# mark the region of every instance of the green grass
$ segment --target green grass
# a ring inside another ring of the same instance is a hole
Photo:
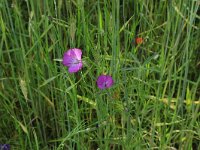
[[[0,0],[0,7],[0,119],[0,144],[11,144],[11,149],[22,150],[47,150],[51,149],[60,150],[72,149],[89,150],[98,149],[105,150],[116,149],[114,150],[153,149],[167,150],[174,149],[195,150],[200,149],[200,41],[200,30],[199,2],[195,0],[176,0],[172,1],[166,0],[74,0],[51,0],[47,1],[35,0]],[[64,51],[74,47],[82,49],[84,66],[78,73],[69,74],[67,68],[61,62]],[[97,88],[96,81],[97,77],[103,73],[111,75],[116,83],[110,89],[102,90]],[[145,41],[138,46],[135,42],[135,37],[142,37]]]

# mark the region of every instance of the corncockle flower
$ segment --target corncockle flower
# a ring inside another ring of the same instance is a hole
[[[97,84],[98,88],[103,89],[110,88],[113,84],[114,82],[111,76],[107,75],[100,75],[97,80]]]
[[[0,144],[0,150],[10,150],[10,145],[8,144]]]
[[[78,71],[82,68],[83,64],[81,59],[82,53],[82,51],[81,50],[77,48],[72,48],[74,49],[70,49],[66,52],[64,54],[63,59],[63,63],[62,61],[63,65],[64,65],[70,68],[68,68],[69,73],[74,73]]]

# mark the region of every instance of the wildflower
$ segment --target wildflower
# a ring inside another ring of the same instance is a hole
[[[142,44],[143,42],[143,38],[141,37],[137,37],[136,40],[136,44]]]
[[[10,150],[10,145],[8,144],[0,144],[0,150],[2,149],[3,150]]]
[[[114,82],[111,76],[107,75],[102,75],[100,76],[99,76],[97,80],[97,84],[98,88],[103,89],[110,88],[113,84]]]
[[[68,67],[69,67],[68,70],[70,73],[74,73],[80,70],[82,67],[83,66],[81,58],[82,54],[82,51],[80,49],[74,48],[73,49],[69,49],[68,51],[64,53],[63,59],[63,63],[62,61],[63,65],[64,65]]]

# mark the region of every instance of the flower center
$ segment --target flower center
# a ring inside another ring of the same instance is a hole
[[[75,58],[74,58],[72,62],[72,65],[77,64],[79,64],[81,61]]]
[[[107,87],[107,81],[105,81],[103,85],[105,87]]]

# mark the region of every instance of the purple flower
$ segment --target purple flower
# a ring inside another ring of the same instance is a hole
[[[10,150],[10,145],[8,144],[2,144],[4,145],[0,144],[0,150]]]
[[[98,88],[103,89],[110,88],[113,84],[114,82],[111,76],[107,75],[100,75],[97,80],[97,84]]]
[[[63,65],[64,65],[70,68],[68,68],[69,73],[74,73],[80,70],[82,67],[83,66],[81,58],[82,54],[82,51],[80,49],[74,48],[73,49],[69,49],[68,51],[64,53],[63,59],[63,63],[62,61]]]

